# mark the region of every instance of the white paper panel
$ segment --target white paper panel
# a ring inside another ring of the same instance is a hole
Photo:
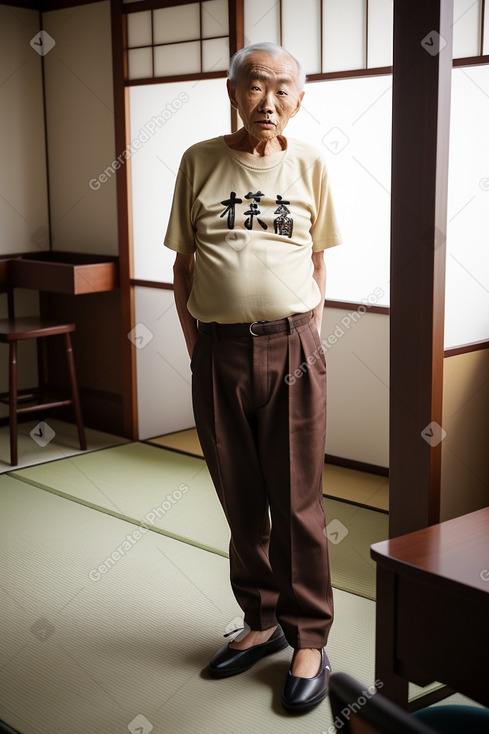
[[[245,45],[248,45],[260,42],[267,41],[279,44],[281,43],[280,32],[280,3],[275,0],[244,0],[244,23]]]
[[[191,73],[200,73],[200,41],[193,41],[193,42],[173,44],[155,47],[154,52],[155,76],[168,76]]]
[[[299,60],[306,74],[321,73],[320,38],[320,0],[302,0],[298,3],[294,0],[283,0],[282,11],[283,46]]]
[[[154,11],[153,23],[154,43],[159,44],[196,39],[200,37],[200,14],[199,3],[192,3],[179,6],[158,9]]]
[[[364,68],[365,64],[366,10],[366,0],[323,0],[323,72]]]
[[[368,60],[367,67],[372,68],[387,66],[391,66],[393,57],[393,0],[369,0],[368,7]]]
[[[489,338],[489,229],[487,213],[489,209],[489,144],[487,132],[489,128],[489,67],[487,65],[454,70],[452,77],[452,100],[447,245],[445,346],[455,346]]]
[[[135,313],[136,333],[144,338],[137,343],[141,345],[136,351],[139,439],[144,439],[192,427],[194,423],[191,400],[189,360],[174,303],[173,291],[139,287],[135,287]]]
[[[218,39],[206,40],[202,41],[202,72],[219,71],[224,71],[228,69],[229,65],[229,38],[220,38]]]
[[[326,308],[323,315],[322,334],[323,343],[331,345],[326,353],[328,376],[327,430],[326,453],[387,467],[389,463],[389,317],[381,314],[365,313],[353,324],[350,309]],[[333,335],[336,340],[332,345],[328,340]],[[323,728],[321,734],[330,733]]]
[[[307,141],[316,146],[328,165],[343,244],[326,252],[327,274],[327,299],[367,302],[373,305],[389,305],[391,150],[391,76],[373,77],[308,83],[301,111],[288,124],[286,134]]]
[[[207,0],[202,3],[202,37],[205,38],[228,35],[229,33],[228,8],[228,4],[227,0]]]
[[[128,75],[129,79],[149,78],[153,75],[152,56],[152,47],[129,50],[128,53]]]
[[[133,213],[134,260],[135,278],[172,283],[173,277],[172,268],[175,254],[163,246],[176,176],[181,156],[186,148],[197,141],[230,132],[230,108],[224,79],[216,79],[130,87],[130,116],[131,138],[144,140],[131,160]]]
[[[128,48],[139,46],[147,46],[152,44],[152,28],[151,11],[141,11],[143,12],[129,13],[127,15],[127,22],[128,44]]]
[[[453,58],[460,58],[468,56],[479,55],[479,51],[481,30],[481,0],[454,0],[453,47]]]
[[[482,54],[485,55],[489,54],[489,9],[486,4],[486,11],[484,14],[483,45]]]

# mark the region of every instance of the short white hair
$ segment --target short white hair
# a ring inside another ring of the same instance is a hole
[[[297,73],[299,90],[302,91],[305,83],[305,74],[298,60],[289,52],[284,48],[272,42],[262,42],[247,46],[237,51],[231,58],[229,68],[229,80],[232,86],[236,86],[242,67],[247,58],[256,51],[264,51],[268,53],[274,58],[284,54],[288,55],[295,63],[297,67]]]

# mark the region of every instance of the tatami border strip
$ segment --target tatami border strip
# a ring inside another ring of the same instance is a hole
[[[39,481],[19,476],[15,476],[15,472],[9,472],[6,475],[18,481],[67,500],[129,523],[138,527],[142,527],[158,534],[162,535],[225,558],[229,558],[228,554],[205,544],[199,543],[188,538],[162,529],[155,526],[151,526],[146,523],[88,501],[49,486]]]
[[[221,557],[229,558],[229,554],[214,547],[201,543],[179,534],[139,521],[135,518],[89,501],[55,488],[48,484],[32,478],[19,475],[24,470],[34,468],[30,466],[12,470],[4,473],[4,475],[30,486],[104,514],[126,522],[137,527],[142,527],[158,534]],[[133,444],[139,444],[148,446],[154,449],[167,451],[203,461],[203,458],[180,450],[152,443],[142,440],[102,448],[95,451],[114,450]],[[323,493],[324,499],[339,502],[382,514],[389,514],[385,510]],[[351,593],[374,602],[376,597],[359,589],[354,592],[344,584],[335,580],[332,587],[347,593]],[[72,456],[59,458],[47,463],[77,459],[86,455],[83,451]]]
[[[388,515],[389,513],[388,509],[383,508],[371,505],[347,498],[323,492],[323,498],[345,503],[354,506]],[[154,439],[144,439],[139,442],[158,449],[160,449],[176,453],[203,461],[205,461],[203,456],[180,449],[153,442],[156,440]],[[356,471],[355,469],[337,464],[332,464],[332,465]]]

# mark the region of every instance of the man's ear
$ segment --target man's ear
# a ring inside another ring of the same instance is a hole
[[[295,116],[299,110],[301,106],[305,91],[302,91],[298,97],[297,99],[297,103],[295,111],[292,113],[291,117]]]
[[[235,89],[233,88],[229,79],[227,79],[227,90],[229,99],[231,104],[233,108],[238,109],[238,107],[235,94]]]

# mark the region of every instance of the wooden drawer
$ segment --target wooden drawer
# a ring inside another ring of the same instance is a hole
[[[106,258],[88,255],[51,251],[47,253],[29,254],[9,262],[9,281],[12,286],[73,295],[108,291],[118,287],[118,266],[117,259]]]

